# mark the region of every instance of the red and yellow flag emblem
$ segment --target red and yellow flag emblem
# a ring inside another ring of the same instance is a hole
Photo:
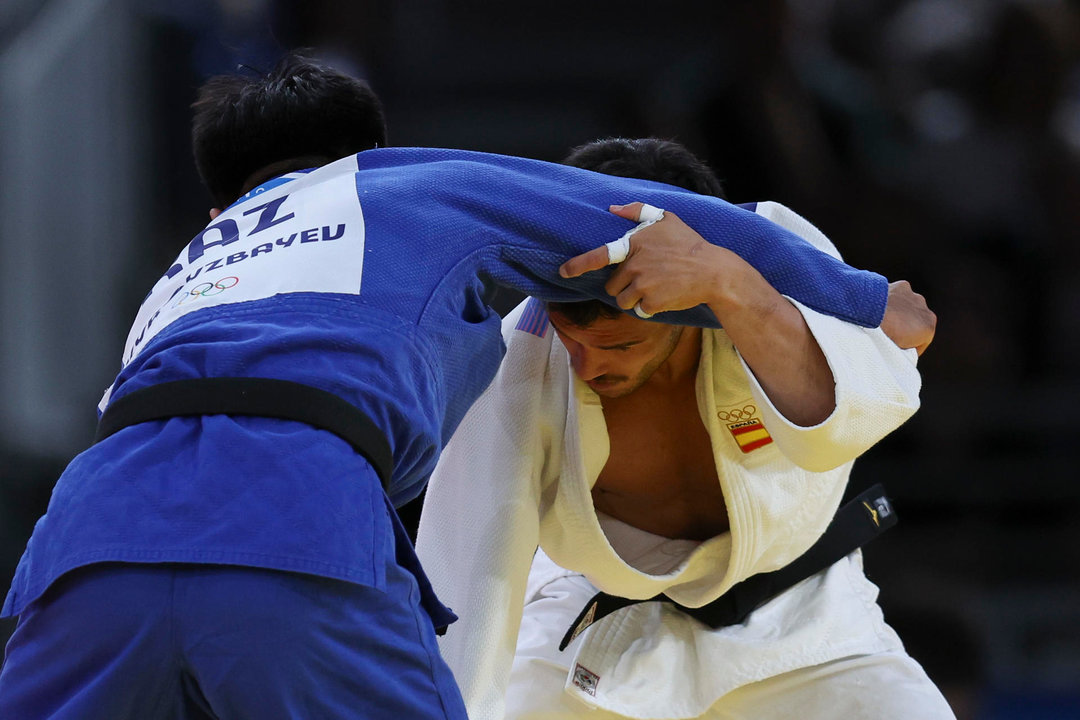
[[[761,420],[753,417],[757,409],[751,404],[741,408],[718,412],[719,419],[727,422],[727,426],[738,446],[743,453],[748,453],[774,442]]]
[[[740,449],[743,453],[747,453],[774,442],[760,420],[752,419],[739,423],[729,424],[728,427]]]

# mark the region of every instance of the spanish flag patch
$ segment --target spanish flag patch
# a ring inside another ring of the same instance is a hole
[[[740,449],[744,453],[749,453],[774,442],[761,421],[754,417],[757,409],[752,403],[727,409],[719,410],[717,414],[718,419],[725,423]]]
[[[750,418],[739,422],[727,424],[728,428],[740,449],[744,453],[749,453],[773,442],[772,438],[761,421],[755,418]]]

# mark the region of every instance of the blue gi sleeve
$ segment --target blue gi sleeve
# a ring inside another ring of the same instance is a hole
[[[602,288],[611,270],[603,270],[575,279],[560,278],[557,268],[568,258],[621,236],[632,224],[607,212],[608,205],[642,201],[675,213],[711,243],[728,248],[747,260],[780,292],[819,312],[869,328],[881,323],[887,299],[887,280],[877,273],[856,269],[814,248],[797,235],[750,211],[713,197],[702,196],[659,183],[619,178],[534,160],[454,150],[384,149],[360,153],[358,191],[363,199],[364,170],[393,169],[395,183],[412,186],[408,199],[431,226],[429,232],[455,244],[458,253],[479,252],[482,269],[493,281],[542,299],[553,301],[578,300],[585,296],[615,304]],[[665,322],[719,328],[717,318],[704,306],[663,314]],[[451,229],[469,227],[464,235]]]

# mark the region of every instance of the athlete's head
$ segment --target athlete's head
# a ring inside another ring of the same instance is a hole
[[[272,166],[273,175],[326,163],[357,152],[386,145],[387,131],[381,102],[366,82],[325,66],[296,52],[283,57],[272,71],[264,76],[224,75],[210,78],[199,90],[193,109],[192,142],[197,169],[219,207],[227,206],[258,182],[270,177],[253,178]]]
[[[568,351],[576,374],[601,396],[617,397],[629,394],[644,384],[675,350],[685,330],[681,327],[640,320],[598,300],[551,304],[547,305],[552,324]],[[563,162],[568,165],[615,176],[663,182],[702,194],[724,198],[721,184],[710,168],[679,143],[653,138],[635,139],[613,138],[597,141],[575,148]]]

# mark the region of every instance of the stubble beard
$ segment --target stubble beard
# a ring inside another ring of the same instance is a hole
[[[611,376],[605,375],[598,378],[613,381],[612,385],[607,389],[602,386],[598,389],[590,384],[590,388],[603,398],[614,399],[621,398],[631,394],[646,384],[657,370],[667,361],[677,347],[683,331],[683,327],[674,327],[668,337],[668,342],[642,369],[633,379],[628,376]],[[629,382],[622,384],[624,380]]]

